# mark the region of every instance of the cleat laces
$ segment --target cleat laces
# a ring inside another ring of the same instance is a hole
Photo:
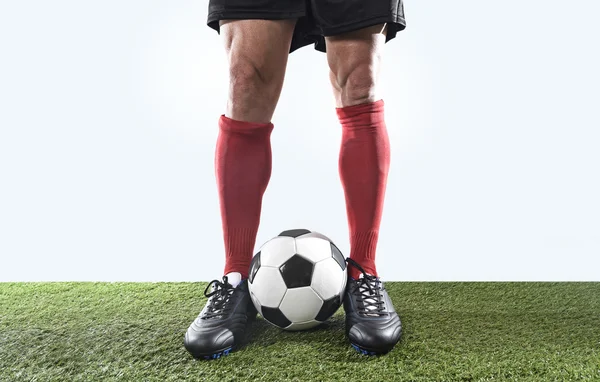
[[[202,317],[204,319],[208,319],[220,317],[228,314],[231,308],[228,303],[235,289],[230,283],[229,285],[227,276],[223,276],[222,282],[218,280],[212,280],[207,286],[203,294],[209,299],[204,313]]]
[[[345,259],[349,263],[347,264],[354,266],[362,273],[362,277],[357,280],[351,293],[355,293],[358,289],[358,293],[361,297],[361,303],[357,308],[359,314],[367,316],[376,317],[387,315],[384,305],[383,297],[381,291],[382,287],[382,283],[380,279],[373,275],[367,274],[361,266],[357,262],[350,258]]]

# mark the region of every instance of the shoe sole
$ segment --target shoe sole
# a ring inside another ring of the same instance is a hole
[[[354,343],[350,343],[353,349],[357,351],[359,353],[363,355],[372,356],[382,355],[388,353],[393,347],[389,349],[377,350],[370,349],[361,347],[361,346]]]
[[[221,358],[228,355],[235,350],[234,347],[229,347],[224,349],[216,351],[216,352],[208,354],[192,354],[192,356],[196,359],[210,360],[217,359]]]

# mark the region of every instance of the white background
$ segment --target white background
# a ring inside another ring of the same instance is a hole
[[[207,0],[153,1],[28,0],[0,2],[0,281],[53,280],[119,280],[142,281],[209,280],[222,275],[223,251],[213,163],[217,119],[224,109],[227,79],[226,63],[219,36],[205,25]],[[388,126],[393,148],[391,171],[378,255],[379,273],[388,280],[600,280],[600,57],[598,49],[600,3],[591,0],[557,1],[406,0],[408,29],[387,45],[383,77]],[[347,225],[337,166],[340,132],[328,83],[326,57],[308,47],[292,54],[272,137],[274,161],[272,180],[266,193],[258,245],[287,228],[307,228],[324,232],[348,254]]]

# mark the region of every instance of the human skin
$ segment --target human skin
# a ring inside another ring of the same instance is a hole
[[[265,123],[271,122],[283,85],[292,37],[296,20],[223,20],[220,25],[229,65],[229,90],[225,116],[238,121]],[[377,86],[386,36],[386,25],[376,25],[345,34],[326,38],[327,58],[330,71],[329,76],[337,108],[377,101],[380,97]]]

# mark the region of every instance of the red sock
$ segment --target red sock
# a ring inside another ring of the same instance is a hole
[[[238,272],[242,274],[242,278],[247,278],[260,220],[262,198],[270,179],[272,162],[271,155],[270,135],[273,128],[273,124],[253,123],[238,121],[222,116],[219,121],[219,133],[216,147],[215,162],[216,177],[220,203],[226,258],[224,274],[231,272]]]
[[[375,263],[376,250],[384,200],[385,191],[390,160],[390,149],[388,136],[384,119],[384,102],[381,100],[376,102],[346,107],[337,109],[337,113],[343,129],[339,163],[340,176],[345,194],[351,249],[350,257],[359,263],[368,274],[377,275]],[[360,273],[355,267],[349,267],[350,276],[357,279]]]

